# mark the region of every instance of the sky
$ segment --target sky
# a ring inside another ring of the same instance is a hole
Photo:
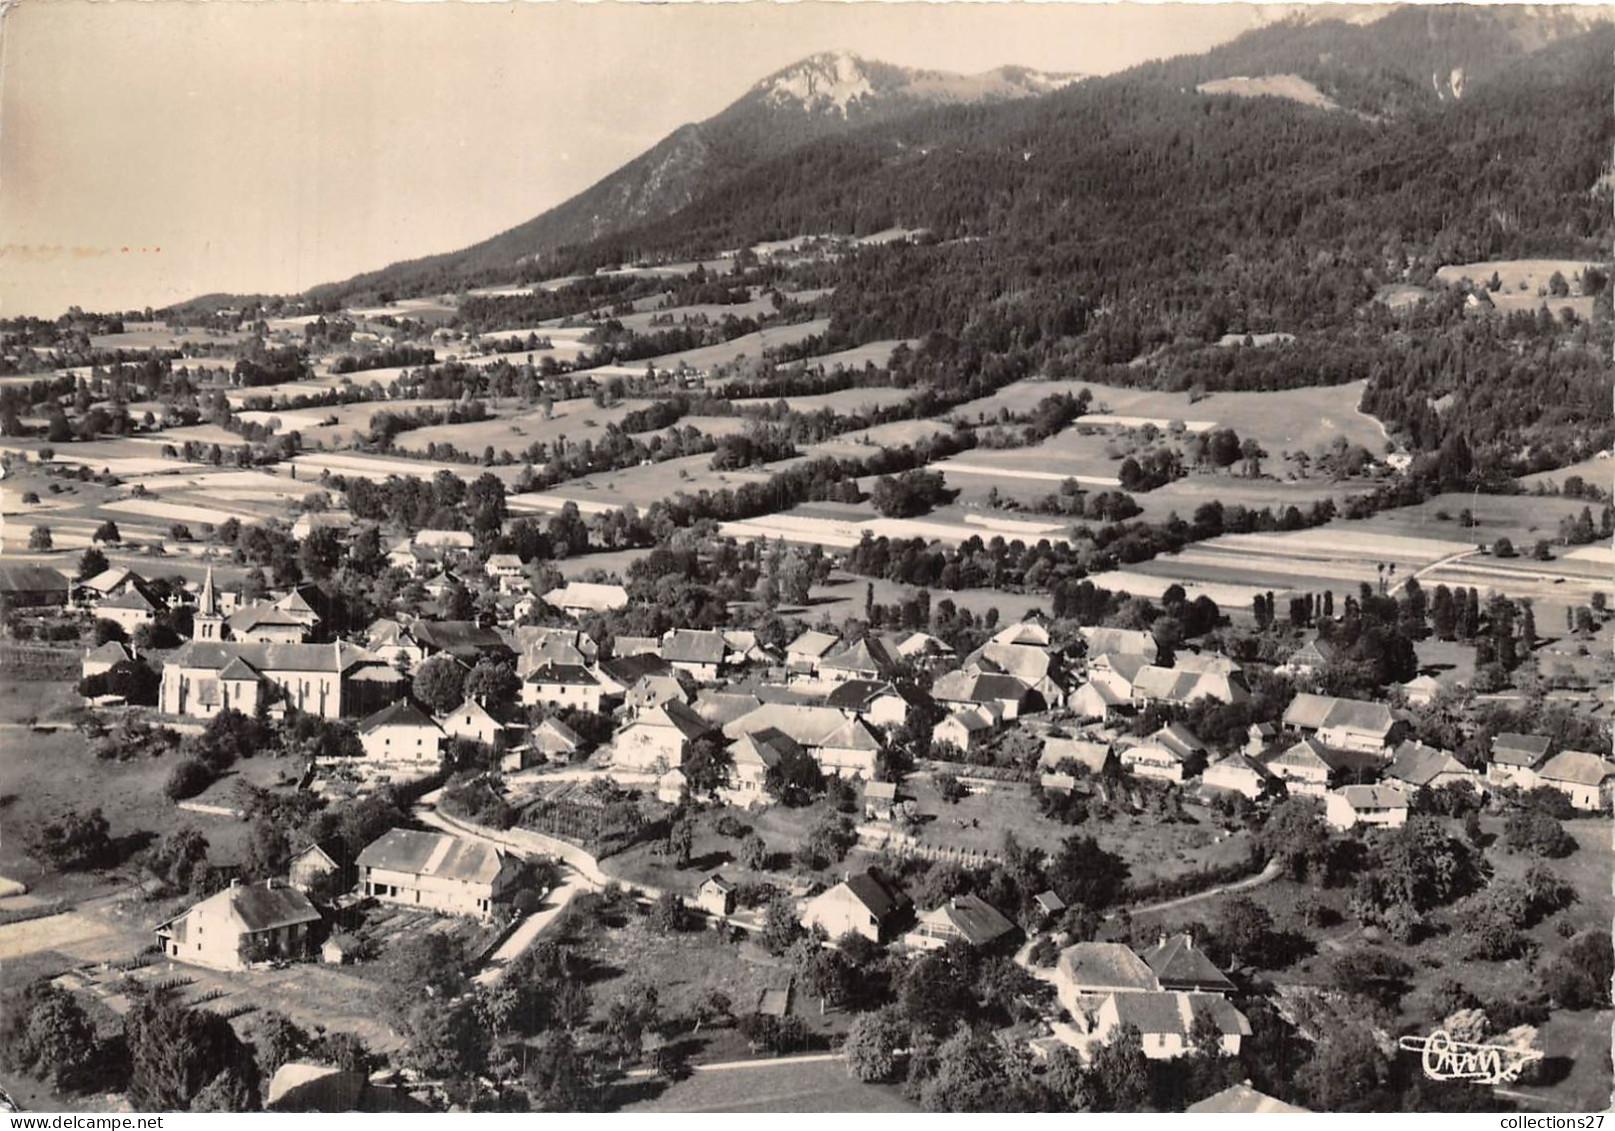
[[[6,9],[0,37],[0,316],[156,307],[209,292],[291,293],[415,256],[458,249],[529,219],[586,187],[685,123],[711,117],[768,74],[818,51],[842,49],[887,62],[970,74],[1013,62],[1044,70],[1104,74],[1152,58],[1203,50],[1273,17],[1280,9],[1234,4],[762,2],[722,3],[545,2],[499,3],[302,0],[247,2],[17,0]]]

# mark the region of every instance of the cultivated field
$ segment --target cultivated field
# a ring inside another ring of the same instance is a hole
[[[828,328],[829,319],[820,318],[797,324],[768,327],[721,344],[663,355],[646,362],[658,368],[672,368],[682,364],[698,369],[712,369],[748,358],[759,359],[767,349],[792,344],[822,333]]]
[[[913,394],[908,390],[877,386],[846,389],[830,393],[774,398],[741,398],[731,401],[739,408],[778,404],[783,399],[792,411],[813,412],[828,409],[839,414],[853,414],[872,408],[881,408],[904,402]]]
[[[625,416],[652,403],[646,400],[629,400],[604,408],[596,406],[590,397],[555,402],[549,416],[541,409],[469,423],[436,425],[401,433],[395,441],[395,447],[405,451],[424,452],[434,443],[449,443],[463,451],[479,454],[489,445],[499,452],[507,450],[518,453],[535,443],[550,445],[562,437],[572,446],[603,437],[608,425],[620,424]]]
[[[642,509],[659,500],[668,499],[680,493],[696,494],[703,490],[713,491],[737,487],[745,483],[766,481],[774,472],[791,465],[793,461],[783,461],[768,465],[766,470],[714,471],[710,468],[711,454],[703,453],[563,482],[544,492],[511,496],[507,503],[512,511],[554,512],[566,501],[574,501],[585,514],[615,509],[630,503]]]
[[[722,533],[744,539],[756,537],[781,538],[788,542],[844,549],[857,545],[866,531],[877,537],[900,539],[921,539],[957,545],[975,536],[986,541],[1001,535],[1007,540],[1066,542],[1069,526],[1062,522],[1013,519],[1005,517],[965,514],[953,517],[936,514],[922,518],[898,519],[880,517],[870,504],[807,503],[781,513],[721,524]]]
[[[877,603],[889,605],[913,599],[920,591],[918,587],[833,571],[825,583],[813,587],[808,605],[800,608],[781,608],[781,614],[800,616],[815,624],[822,618],[837,627],[847,618],[862,618],[867,587],[873,586],[873,598]],[[949,600],[958,608],[982,617],[991,609],[998,609],[1001,624],[1021,620],[1033,609],[1049,610],[1047,594],[1025,594],[986,589],[934,590],[930,593],[933,607],[943,600]]]

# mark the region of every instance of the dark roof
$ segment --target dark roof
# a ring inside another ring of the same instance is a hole
[[[1235,989],[1234,985],[1210,960],[1203,952],[1194,946],[1192,938],[1186,934],[1179,934],[1162,940],[1156,947],[1141,956],[1156,975],[1164,990],[1201,990],[1226,993]]]
[[[905,905],[906,899],[890,891],[868,871],[849,875],[843,885],[879,920],[885,919]]]
[[[835,687],[825,700],[825,705],[842,709],[859,710],[866,707],[875,700],[884,696],[897,694],[896,689],[889,682],[874,680],[855,679],[844,682]]]
[[[225,898],[248,932],[255,933],[295,924],[320,921],[321,915],[303,892],[280,883],[272,887],[266,883],[232,887],[219,894]]]
[[[715,728],[679,699],[670,699],[647,711],[642,712],[634,725],[672,726],[687,738],[694,739],[714,732]]]
[[[923,917],[930,917],[939,914],[945,917],[972,946],[982,946],[992,942],[1015,930],[1015,925],[997,910],[975,895],[967,893],[955,896],[934,912],[926,912]]]
[[[440,621],[420,620],[413,624],[411,630],[417,642],[428,650],[445,651],[458,657],[497,653],[511,653],[511,648],[497,632],[471,621]]]
[[[60,590],[65,600],[68,577],[58,570],[41,566],[21,564],[15,565],[0,565],[0,593],[21,592],[36,592],[46,590]]]
[[[613,680],[625,687],[631,687],[642,677],[649,674],[664,674],[672,670],[670,664],[659,656],[652,653],[640,653],[630,656],[611,659],[600,663],[599,667],[601,671]]]
[[[1165,992],[1125,992],[1111,995],[1120,1023],[1134,1025],[1144,1034],[1176,1034],[1187,1036],[1191,1030],[1197,1013],[1207,1013],[1219,1032],[1227,1034],[1249,1034],[1249,1023],[1223,996],[1212,994]]]
[[[358,722],[357,729],[360,734],[365,734],[380,728],[389,726],[429,727],[437,731],[441,729],[435,721],[408,699],[399,699]]]
[[[1533,766],[1546,757],[1551,745],[1551,739],[1545,736],[1510,733],[1499,733],[1492,740],[1492,761],[1508,765]]]
[[[820,662],[821,667],[836,670],[868,671],[879,672],[891,669],[895,663],[885,646],[878,638],[866,636],[822,658]]]
[[[528,683],[547,683],[570,684],[586,686],[598,686],[599,682],[585,666],[550,662],[530,671],[525,678]]]

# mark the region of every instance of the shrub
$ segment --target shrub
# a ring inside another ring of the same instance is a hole
[[[1505,841],[1510,850],[1525,852],[1544,857],[1558,858],[1568,855],[1576,846],[1576,842],[1563,828],[1558,819],[1548,813],[1538,809],[1527,809],[1512,814],[1506,822],[1504,832]]]
[[[214,780],[214,771],[199,759],[188,758],[176,764],[170,773],[164,788],[166,796],[175,801],[191,798],[203,792]]]

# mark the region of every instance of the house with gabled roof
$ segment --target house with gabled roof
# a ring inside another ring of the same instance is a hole
[[[931,695],[938,704],[967,706],[974,705],[991,707],[999,719],[1014,720],[1026,713],[1041,709],[1045,701],[1026,681],[1011,675],[987,672],[977,668],[965,668],[940,676],[933,685]]]
[[[776,729],[791,737],[808,752],[825,772],[873,777],[876,760],[883,748],[880,738],[862,719],[848,716],[834,708],[787,703],[765,703],[757,709],[726,725],[722,733],[733,739],[766,728]]]
[[[1193,1052],[1192,1035],[1198,1018],[1206,1017],[1219,1034],[1221,1050],[1227,1056],[1238,1056],[1244,1035],[1251,1035],[1249,1020],[1222,995],[1160,991],[1156,992],[1111,994],[1099,1009],[1090,1039],[1095,1044],[1105,1043],[1119,1028],[1132,1027],[1140,1032],[1145,1057],[1157,1060],[1175,1059]]]
[[[946,717],[932,727],[932,742],[938,744],[948,744],[963,752],[969,752],[977,748],[990,737],[1000,720],[991,708],[976,704],[954,704]]]
[[[426,651],[415,638],[409,627],[396,619],[378,618],[367,627],[365,637],[366,646],[373,653],[399,670],[412,671],[426,659]]]
[[[833,650],[840,647],[839,636],[810,629],[787,645],[786,662],[788,676],[795,678],[817,678],[821,661]]]
[[[858,639],[846,643],[843,647],[829,651],[818,661],[817,674],[822,679],[843,681],[852,680],[878,681],[889,677],[897,667],[897,661],[888,651],[884,643],[876,634],[866,634]]]
[[[521,679],[520,700],[524,706],[547,704],[558,707],[571,707],[598,713],[601,709],[604,690],[600,681],[586,666],[549,662],[528,671]]]
[[[676,628],[663,635],[660,652],[661,658],[677,670],[685,672],[704,683],[716,682],[723,673],[729,653],[722,633],[718,631]]]
[[[825,699],[825,705],[862,718],[875,726],[901,726],[906,722],[912,705],[909,698],[888,681],[855,679],[837,683]]]
[[[1244,753],[1236,751],[1211,762],[1202,773],[1201,782],[1203,789],[1224,791],[1237,793],[1251,800],[1261,797],[1276,779],[1269,769],[1260,761]]]
[[[1414,740],[1405,740],[1396,747],[1391,763],[1383,772],[1387,783],[1400,785],[1411,792],[1421,788],[1438,789],[1450,784],[1466,784],[1478,794],[1484,793],[1484,779],[1480,773],[1466,765],[1449,752]]]
[[[1056,963],[1053,979],[1060,1004],[1074,1017],[1079,1017],[1113,993],[1158,991],[1160,987],[1155,974],[1135,952],[1124,944],[1109,942],[1081,942],[1068,947],[1061,951]]]
[[[1019,928],[999,911],[971,892],[951,897],[935,909],[917,912],[915,925],[903,937],[904,944],[915,949],[941,949],[951,942],[961,942],[974,949],[981,950],[1003,947],[1019,935]]]
[[[723,795],[725,800],[733,804],[744,805],[766,802],[769,798],[766,787],[768,773],[785,759],[805,754],[804,748],[788,735],[774,728],[765,728],[739,737],[730,748],[732,762],[728,786]]]
[[[499,902],[517,885],[521,869],[517,860],[488,842],[441,833],[394,828],[364,848],[357,859],[360,892],[364,896],[399,905],[488,919]]]
[[[141,585],[132,583],[113,596],[98,601],[92,608],[95,618],[110,620],[117,624],[127,633],[132,633],[141,626],[153,623],[161,606]]]
[[[1233,993],[1236,987],[1202,950],[1196,947],[1192,936],[1184,932],[1170,936],[1163,936],[1154,947],[1139,956],[1149,966],[1163,990],[1224,994]]]
[[[632,769],[647,771],[681,766],[691,743],[701,738],[718,734],[716,729],[681,700],[673,699],[641,712],[616,733],[612,746],[612,759],[615,764]]]
[[[1553,741],[1546,736],[1500,733],[1493,737],[1486,774],[1488,784],[1498,788],[1511,787],[1528,790],[1539,784],[1536,771],[1547,759]]]
[[[1308,1109],[1285,1103],[1251,1087],[1248,1081],[1231,1085],[1187,1107],[1186,1113],[1231,1115],[1280,1113],[1285,1114],[1296,1114],[1309,1113]]]
[[[1279,670],[1291,675],[1312,675],[1323,669],[1338,654],[1338,647],[1328,640],[1315,636],[1293,651]]]
[[[298,890],[307,892],[327,876],[336,875],[343,886],[352,885],[352,856],[340,838],[331,838],[310,845],[292,855],[288,863],[288,883]]]
[[[438,716],[435,720],[449,738],[473,742],[496,749],[502,747],[512,735],[508,734],[506,724],[492,714],[485,706],[474,698],[468,698],[451,711]]]
[[[629,603],[629,594],[623,586],[609,583],[593,583],[573,581],[542,594],[545,603],[574,618],[581,617],[593,613],[602,613],[626,608]]]
[[[248,885],[237,881],[155,928],[156,943],[166,958],[214,969],[242,970],[253,962],[277,958],[299,958],[308,955],[321,915],[303,892],[275,879]]]
[[[388,762],[406,762],[435,765],[441,761],[441,748],[445,733],[439,723],[408,699],[399,699],[359,722],[357,726],[360,743],[368,760]]]
[[[86,652],[81,663],[81,675],[85,678],[107,672],[116,664],[134,659],[134,653],[129,646],[114,639]]]
[[[696,906],[715,918],[724,918],[734,913],[737,896],[737,886],[723,877],[720,873],[714,872],[705,877],[696,890]]]
[[[967,655],[961,669],[1000,676],[1011,676],[1025,683],[1044,706],[1063,706],[1067,698],[1065,673],[1059,659],[1047,646],[1015,641],[1017,637],[1008,637],[1002,633]],[[1026,626],[1011,626],[1024,631]]]
[[[1069,698],[1068,706],[1077,717],[1086,721],[1107,722],[1131,706],[1130,696],[1125,692],[1120,692],[1107,682],[1091,680],[1083,683]]]
[[[1090,666],[1097,657],[1104,655],[1123,655],[1140,657],[1145,664],[1154,664],[1159,657],[1159,646],[1152,634],[1146,631],[1090,626],[1080,628],[1079,633],[1085,644],[1087,658]]]
[[[569,758],[583,748],[583,740],[573,729],[556,717],[550,716],[533,729],[530,740],[535,749],[549,758],[565,757]]]
[[[1595,753],[1571,750],[1565,750],[1548,759],[1536,772],[1539,785],[1557,790],[1567,797],[1575,809],[1586,811],[1599,811],[1610,807],[1612,793],[1615,789],[1615,764]]]
[[[1335,829],[1344,831],[1360,826],[1399,828],[1406,824],[1409,813],[1410,793],[1396,785],[1346,785],[1325,794],[1325,820]]]
[[[717,727],[721,728],[761,706],[763,701],[756,695],[746,690],[723,690],[708,688],[699,691],[692,705],[696,712]]]
[[[887,638],[888,650],[899,659],[924,667],[928,667],[955,655],[955,650],[944,641],[931,634],[916,631],[903,634],[895,634]]]
[[[1122,767],[1130,773],[1166,781],[1181,782],[1199,771],[1207,750],[1206,745],[1183,724],[1176,723],[1163,727],[1143,740],[1120,746],[1119,757]]]
[[[1288,793],[1322,797],[1331,784],[1351,780],[1366,780],[1378,765],[1376,756],[1333,749],[1314,737],[1306,737],[1277,753],[1269,756],[1265,762],[1267,769],[1285,783]]]
[[[693,704],[698,694],[699,686],[695,678],[685,671],[668,667],[667,670],[644,675],[629,688],[625,698],[625,704],[631,715],[654,708],[665,702],[676,701],[689,705]]]
[[[1284,715],[1284,725],[1291,730],[1316,736],[1324,745],[1337,749],[1387,755],[1404,726],[1386,704],[1303,693],[1296,696]]]
[[[552,626],[517,625],[512,632],[513,648],[517,655],[517,675],[523,675],[533,668],[549,662],[595,666],[600,656],[600,647],[593,637],[581,629]]]
[[[808,901],[804,907],[801,922],[808,931],[821,930],[832,940],[850,932],[878,943],[892,937],[901,919],[911,905],[906,895],[887,887],[868,871],[850,874],[845,880]]]
[[[1075,738],[1054,736],[1045,736],[1038,764],[1041,770],[1054,771],[1069,760],[1081,766],[1091,775],[1101,774],[1109,763],[1113,754],[1113,746],[1109,741],[1088,737]]]

